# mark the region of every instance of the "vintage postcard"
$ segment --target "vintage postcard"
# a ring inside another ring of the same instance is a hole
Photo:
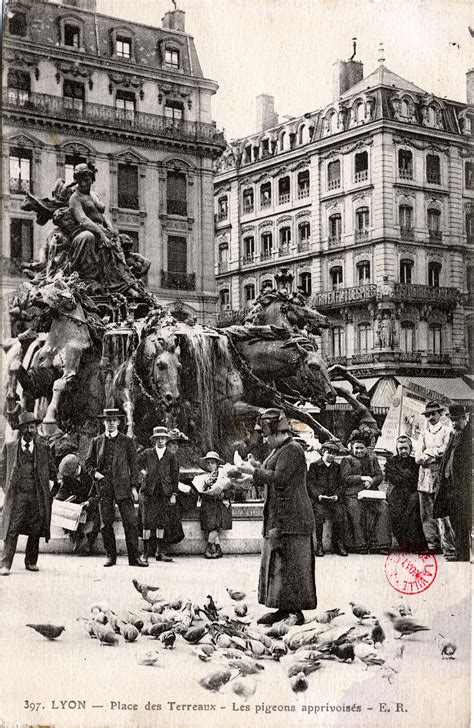
[[[474,220],[474,18],[469,0],[5,0],[2,17],[2,409],[0,415],[0,725],[64,728],[242,728],[253,724],[277,728],[466,728],[470,725],[473,357]]]

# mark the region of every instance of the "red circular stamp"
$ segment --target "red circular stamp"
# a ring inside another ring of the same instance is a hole
[[[430,587],[433,583],[436,577],[438,569],[437,560],[433,554],[427,554],[407,553],[400,551],[388,555],[384,565],[385,575],[389,584],[398,592],[407,595],[417,594],[421,593]]]

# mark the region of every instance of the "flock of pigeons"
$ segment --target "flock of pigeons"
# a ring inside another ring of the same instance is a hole
[[[402,667],[405,643],[389,654],[384,647],[386,636],[380,621],[363,605],[350,602],[353,618],[341,620],[345,613],[338,608],[316,613],[315,617],[303,625],[297,625],[293,615],[269,627],[252,626],[243,592],[227,588],[231,603],[229,608],[218,607],[212,596],[208,595],[203,605],[193,604],[191,600],[162,598],[159,587],[144,584],[133,578],[132,583],[141,596],[140,607],[116,613],[105,603],[98,602],[91,605],[89,618],[81,618],[89,636],[108,646],[120,645],[121,639],[131,643],[146,637],[159,643],[161,649],[172,650],[178,638],[190,645],[196,658],[209,664],[209,673],[198,681],[202,688],[216,692],[228,682],[234,693],[246,700],[256,692],[258,684],[257,678],[264,669],[266,658],[280,663],[295,694],[308,689],[310,675],[329,662],[364,663],[367,669],[377,666],[381,677],[392,683]],[[417,622],[407,604],[401,601],[393,610],[385,613],[399,639],[431,629]],[[49,641],[60,637],[66,627],[49,624],[27,624]],[[440,634],[435,639],[442,659],[454,659],[457,647],[453,641]],[[160,649],[149,649],[136,657],[140,665],[153,666],[160,661]]]

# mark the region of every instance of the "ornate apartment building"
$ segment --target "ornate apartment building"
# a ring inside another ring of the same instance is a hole
[[[3,57],[3,274],[5,311],[9,292],[18,286],[22,263],[37,258],[49,230],[35,225],[33,213],[21,210],[24,193],[29,189],[37,198],[49,197],[57,177],[71,183],[74,164],[91,160],[98,169],[95,189],[116,227],[133,238],[137,250],[152,260],[147,285],[169,309],[177,307],[205,322],[215,318],[215,289],[213,232],[213,162],[224,148],[224,141],[211,116],[211,99],[219,86],[203,76],[193,39],[185,30],[184,12],[177,9],[166,13],[159,28],[97,14],[95,0],[71,0],[62,3],[45,0],[9,0],[5,13]]]
[[[322,350],[331,363],[345,364],[360,377],[373,378],[394,373],[428,377],[454,376],[464,373],[468,364],[468,339],[472,343],[472,327],[467,322],[473,282],[474,222],[474,169],[472,146],[474,107],[435,97],[381,65],[364,79],[362,62],[351,60],[334,65],[334,101],[325,108],[279,124],[273,109],[273,97],[257,97],[259,132],[230,144],[218,162],[214,188],[216,265],[220,322],[238,319],[264,286],[274,283],[275,272],[284,265],[294,275],[294,284],[306,293],[311,304],[329,317],[332,325],[322,336]]]

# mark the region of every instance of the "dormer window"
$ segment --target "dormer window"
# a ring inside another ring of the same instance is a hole
[[[71,23],[65,23],[64,28],[64,45],[70,47],[75,48],[79,48],[81,44],[80,41],[80,29],[78,26]]]
[[[8,28],[10,34],[19,37],[26,37],[27,33],[27,27],[26,14],[17,12],[13,14],[9,19]]]
[[[165,60],[164,65],[169,68],[175,69],[179,69],[180,65],[179,60],[179,51],[175,49],[167,48],[165,51]]]
[[[117,35],[115,43],[115,53],[119,58],[130,59],[132,51],[132,42],[130,38],[121,35]]]

